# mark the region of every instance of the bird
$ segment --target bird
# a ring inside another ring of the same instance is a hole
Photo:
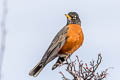
[[[56,62],[52,67],[52,70],[56,69],[59,66],[65,61],[79,48],[81,47],[79,46],[82,46],[84,40],[84,36],[81,26],[81,21],[77,12],[68,12],[70,13],[66,14],[65,15],[67,19],[67,23],[57,34],[52,41],[50,45],[46,51],[42,58],[39,62],[34,68],[30,70],[29,75],[35,77],[39,76],[38,75],[48,63],[52,61],[53,59],[58,58]]]

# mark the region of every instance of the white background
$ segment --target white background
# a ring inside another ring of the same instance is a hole
[[[4,57],[4,59],[2,67],[2,80],[62,80],[61,77],[63,77],[59,74],[59,70],[64,72],[64,67],[58,68],[52,72],[51,68],[54,63],[55,63],[56,59],[46,66],[44,69],[37,78],[34,78],[28,75],[29,72],[36,64],[41,58],[48,47],[50,43],[58,31],[65,25],[66,25],[66,17],[63,15],[71,11],[76,11],[79,15],[82,22],[82,27],[84,34],[85,39],[84,42],[83,46],[72,55],[72,59],[75,58],[75,55],[78,55],[83,61],[88,63],[90,60],[95,59],[96,61],[98,53],[102,52],[103,59],[102,63],[99,67],[100,71],[105,69],[106,68],[110,67],[114,67],[114,69],[110,69],[108,73],[109,73],[106,80],[119,80],[120,68],[120,14],[120,1],[118,0],[8,0],[8,13],[6,27],[7,25],[7,34],[6,49]],[[1,20],[2,6],[2,0],[0,2],[0,18]]]

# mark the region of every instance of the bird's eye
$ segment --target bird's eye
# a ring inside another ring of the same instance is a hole
[[[73,19],[76,19],[77,16],[74,16]]]

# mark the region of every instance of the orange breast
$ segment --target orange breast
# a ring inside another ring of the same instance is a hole
[[[82,45],[84,38],[82,30],[80,25],[76,24],[69,24],[68,26],[69,28],[67,34],[68,38],[67,38],[66,42],[60,51],[60,53],[69,54],[71,54],[75,51]]]

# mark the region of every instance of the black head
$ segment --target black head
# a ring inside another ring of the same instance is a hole
[[[67,18],[67,24],[80,24],[81,26],[81,22],[79,16],[76,12],[70,12],[67,14],[65,14]]]

